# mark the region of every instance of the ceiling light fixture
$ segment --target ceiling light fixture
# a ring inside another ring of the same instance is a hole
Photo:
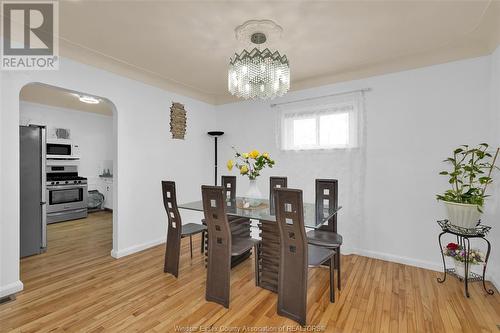
[[[94,97],[90,96],[81,95],[77,94],[73,94],[78,97],[80,101],[89,104],[96,104],[100,103],[100,100]]]
[[[267,45],[274,42],[280,38],[282,33],[282,28],[274,22],[269,20],[250,20],[235,29],[237,39],[242,43],[246,43],[250,50],[244,49],[240,54],[236,53],[230,60],[228,74],[228,89],[231,94],[246,99],[252,98],[271,99],[284,95],[289,90],[290,84],[290,74],[289,63],[286,55],[282,55],[277,51],[271,51]]]

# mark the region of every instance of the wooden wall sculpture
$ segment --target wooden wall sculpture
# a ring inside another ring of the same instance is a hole
[[[170,130],[172,134],[172,139],[184,139],[185,137],[187,120],[186,111],[183,104],[175,102],[172,102],[172,105],[170,109]]]

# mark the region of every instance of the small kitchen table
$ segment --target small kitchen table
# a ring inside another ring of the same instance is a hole
[[[228,201],[227,212],[228,215],[251,219],[259,221],[258,225],[260,232],[261,241],[260,254],[260,260],[259,264],[260,268],[259,285],[264,288],[277,293],[280,252],[280,240],[279,231],[274,213],[270,211],[269,200],[261,199],[261,203],[258,207],[248,208],[243,208],[244,198],[238,197],[234,202]],[[308,203],[304,203],[304,227],[312,229],[316,229],[333,218],[342,207],[329,207],[317,212],[315,204]],[[178,208],[197,211],[203,211],[203,201],[196,201],[178,205]]]

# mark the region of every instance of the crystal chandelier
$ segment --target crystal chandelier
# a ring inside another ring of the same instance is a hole
[[[257,21],[252,19],[236,29],[236,36],[238,40],[249,43],[252,48],[251,51],[243,50],[240,54],[236,53],[230,60],[228,74],[228,90],[233,95],[247,99],[251,98],[270,99],[283,95],[289,90],[290,84],[290,74],[289,63],[286,55],[281,55],[277,50],[273,52],[268,47],[262,48],[268,40],[268,36],[274,38],[281,35],[282,29],[272,21],[266,20]]]

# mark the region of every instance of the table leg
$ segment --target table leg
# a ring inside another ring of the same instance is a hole
[[[485,275],[488,261],[491,250],[491,245],[489,241],[485,238],[481,238],[484,239],[487,244],[487,252],[485,258],[484,266],[483,267],[482,282],[484,290],[490,295],[494,295],[494,291],[492,289],[488,289],[486,286],[485,281]]]
[[[467,238],[465,238],[466,244],[467,244],[465,247],[465,270],[464,275],[465,293],[466,297],[470,297],[468,288],[469,276],[469,264],[470,240]]]
[[[442,257],[443,266],[444,272],[443,270],[444,275],[442,279],[438,277],[437,280],[439,283],[443,283],[446,280],[447,272],[445,260],[443,250],[441,239],[442,235],[443,235],[447,232],[443,232],[439,234],[438,239],[440,249]],[[458,238],[457,239],[458,241]]]
[[[233,238],[236,237],[246,238],[250,237],[251,231],[251,221],[248,219],[238,219],[230,222],[231,234]],[[239,256],[231,256],[231,269],[244,261],[251,256],[251,250],[250,250]]]
[[[260,235],[262,240],[260,252],[261,254],[260,260],[261,264],[260,269],[260,276],[259,281],[262,288],[269,290],[273,292],[277,292],[278,286],[278,277],[280,253],[280,237],[277,222],[261,220],[259,223]]]
[[[260,286],[260,243],[258,243],[254,245],[254,250],[255,268],[254,266],[255,272],[255,284],[256,286]]]

